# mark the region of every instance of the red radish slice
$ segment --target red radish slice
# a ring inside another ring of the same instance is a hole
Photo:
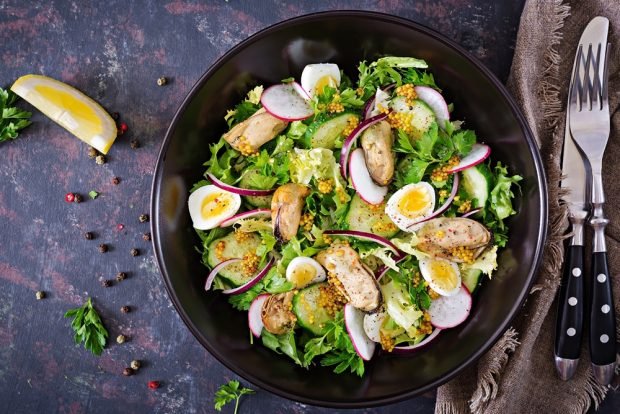
[[[472,298],[470,293],[465,286],[462,285],[458,292],[452,296],[442,296],[432,301],[428,312],[430,316],[430,321],[433,326],[440,329],[446,329],[454,327],[465,321],[469,315],[472,304]]]
[[[206,281],[205,286],[205,290],[208,291],[210,290],[213,282],[219,271],[223,268],[231,264],[241,261],[243,259],[236,258],[232,258],[234,259],[230,259],[223,261],[215,266],[209,274]]]
[[[437,217],[445,212],[449,208],[455,197],[458,191],[460,180],[459,175],[455,174],[453,179],[453,183],[450,195],[446,200],[443,205],[436,210],[430,215],[408,226],[410,229],[415,226]]]
[[[347,331],[354,347],[357,353],[363,360],[368,361],[371,359],[375,350],[375,343],[366,334],[363,325],[364,313],[350,304],[346,304],[344,308],[344,319]]]
[[[232,225],[239,220],[254,217],[270,217],[271,213],[270,209],[255,209],[251,210],[237,214],[223,221],[220,225],[220,227],[227,227]]]
[[[370,204],[376,205],[382,203],[387,194],[388,188],[377,185],[372,179],[367,167],[364,154],[363,149],[357,147],[351,154],[349,162],[349,169],[353,186],[363,200]]]
[[[264,190],[259,190],[245,189],[237,187],[227,184],[222,181],[218,179],[211,173],[207,173],[207,176],[212,183],[219,188],[226,191],[244,196],[264,196],[271,195],[276,189]]]
[[[467,218],[472,216],[476,214],[482,210],[482,208],[476,208],[466,213],[461,216],[463,218]]]
[[[345,179],[348,178],[347,171],[348,173],[348,167],[349,154],[353,145],[359,136],[368,128],[376,123],[381,121],[387,118],[387,114],[380,114],[365,120],[358,125],[349,135],[344,141],[343,146],[341,150],[340,163],[340,170],[342,175]]]
[[[403,253],[392,242],[385,238],[372,233],[354,230],[326,230],[322,233],[325,235],[338,236],[348,236],[353,237],[364,240],[375,242],[391,250],[398,255],[399,259]]]
[[[293,121],[302,120],[314,115],[314,110],[308,101],[307,94],[304,92],[302,87],[294,82],[290,83],[275,85],[268,88],[261,94],[261,103],[266,110],[268,112],[275,117],[287,121]]]
[[[442,330],[437,328],[428,336],[423,340],[417,344],[413,345],[403,346],[395,346],[392,352],[395,354],[407,354],[412,352],[417,351],[423,348],[430,343],[440,334]]]
[[[438,124],[441,129],[445,129],[446,122],[449,122],[449,112],[447,103],[441,94],[433,88],[426,86],[415,86],[414,89],[416,91],[417,97],[428,105],[432,109],[435,114]]]
[[[370,339],[375,342],[381,342],[380,330],[387,315],[384,311],[380,311],[370,314],[364,315],[363,322],[364,331],[369,338]]]
[[[251,304],[248,313],[248,322],[250,330],[255,337],[260,337],[263,329],[264,325],[262,321],[261,313],[264,302],[269,298],[270,294],[261,294],[254,299]]]
[[[455,173],[469,168],[477,165],[483,162],[491,153],[491,148],[484,144],[475,143],[472,147],[472,150],[455,166],[451,168],[448,172],[451,173]]]
[[[272,256],[269,261],[265,267],[248,281],[245,284],[235,288],[222,291],[222,293],[226,294],[230,294],[234,295],[244,293],[258,283],[269,271],[273,265],[275,260]]]

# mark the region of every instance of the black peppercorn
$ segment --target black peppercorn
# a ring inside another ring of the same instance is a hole
[[[123,370],[123,375],[126,376],[130,376],[134,374],[134,370],[132,368],[128,367]]]
[[[134,248],[130,250],[130,254],[135,257],[139,255],[140,253],[138,249]]]
[[[99,154],[97,150],[95,148],[91,147],[89,147],[88,152],[88,157],[90,158],[94,158]]]
[[[130,146],[132,149],[136,149],[140,147],[140,144],[138,140],[134,139],[133,138],[130,142]]]
[[[74,201],[75,203],[79,203],[83,201],[83,197],[79,194],[75,193],[74,196]]]
[[[131,310],[129,306],[122,306],[120,310],[121,310],[122,313],[129,313]]]
[[[118,120],[120,118],[120,114],[118,112],[114,112],[112,113],[112,117],[114,120]]]
[[[119,177],[114,177],[112,180],[113,185],[117,185],[121,182],[120,181]]]
[[[112,281],[110,280],[104,280],[100,283],[102,283],[102,286],[107,288],[108,287],[112,286]]]
[[[150,241],[151,239],[151,233],[149,232],[145,233],[144,233],[142,237],[144,241]]]
[[[140,223],[144,223],[149,221],[149,215],[145,214],[141,214],[139,217],[139,219]]]
[[[87,240],[91,240],[95,237],[94,236],[92,232],[85,232],[84,235],[85,239]]]
[[[121,281],[125,280],[127,278],[127,274],[124,272],[119,272],[116,276],[116,280],[120,282]]]
[[[106,253],[108,250],[108,246],[105,244],[100,244],[99,247],[99,252],[102,253]]]

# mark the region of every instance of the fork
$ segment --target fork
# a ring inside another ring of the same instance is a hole
[[[605,228],[609,221],[604,215],[603,208],[605,201],[602,178],[602,166],[603,156],[610,132],[610,118],[608,98],[608,81],[607,64],[608,58],[607,43],[579,45],[574,72],[574,81],[569,102],[570,122],[570,129],[574,140],[589,160],[591,166],[592,180],[591,202],[593,211],[588,223],[594,230],[591,279],[592,286],[591,295],[589,344],[593,373],[598,382],[604,385],[609,384],[614,374],[616,355],[615,314],[607,258],[605,238]]]

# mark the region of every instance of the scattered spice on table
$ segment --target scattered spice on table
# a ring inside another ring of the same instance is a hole
[[[120,309],[122,313],[129,313],[131,310],[132,309],[128,306],[122,306],[121,309]]]
[[[120,182],[120,178],[118,177],[113,177],[112,180],[112,184],[114,185],[118,185]]]
[[[128,127],[126,123],[125,122],[121,122],[118,128],[118,135],[122,135],[128,131]]]
[[[132,360],[130,364],[130,367],[134,370],[138,370],[141,366],[141,362],[138,360]]]
[[[96,191],[94,190],[90,190],[92,191],[88,191],[90,192],[88,193],[91,199],[96,199],[99,195],[100,194]]]
[[[88,157],[91,158],[95,158],[100,153],[93,147],[89,147],[88,152]]]
[[[102,243],[103,244],[100,244],[98,248],[100,253],[104,253],[108,252],[108,246],[106,244]]]
[[[113,112],[112,114],[112,118],[116,121],[120,118],[120,114],[117,112]]]
[[[123,375],[126,376],[130,376],[134,374],[134,370],[132,368],[128,367],[123,370]]]
[[[160,382],[158,381],[149,381],[147,385],[149,389],[150,389],[154,390],[159,388],[160,386]]]
[[[65,194],[65,201],[69,203],[70,203],[74,202],[75,198],[75,197],[74,193],[70,192]]]
[[[144,241],[150,241],[151,239],[151,233],[149,232],[145,233],[144,233],[142,237]]]
[[[149,221],[149,215],[145,214],[141,214],[139,217],[139,219],[140,223],[144,223]]]
[[[106,157],[103,155],[97,155],[95,159],[96,164],[101,165],[105,164],[106,162]]]
[[[140,144],[138,140],[134,139],[133,138],[130,142],[130,146],[132,149],[136,149],[140,147]]]
[[[125,280],[127,278],[127,274],[124,272],[118,272],[116,276],[116,280],[120,282],[121,281]]]
[[[85,232],[84,234],[84,238],[87,240],[92,240],[94,238],[94,234],[91,232]]]
[[[120,223],[116,225],[116,227],[118,231],[122,231],[124,228],[124,224]]]
[[[112,281],[106,279],[101,282],[103,287],[111,287],[112,285]]]
[[[117,336],[116,341],[119,344],[123,344],[127,339],[125,335],[121,334]]]
[[[74,194],[74,201],[75,203],[79,203],[83,201],[83,197],[79,194],[78,193]]]
[[[157,79],[157,85],[159,86],[163,86],[167,84],[167,78],[162,76]]]
[[[45,298],[45,292],[41,291],[37,291],[35,295],[37,300],[41,300]]]
[[[140,253],[138,249],[134,248],[133,247],[130,251],[131,256],[135,257],[139,255]]]

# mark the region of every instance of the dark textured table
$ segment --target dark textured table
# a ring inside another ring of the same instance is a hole
[[[142,239],[150,224],[138,222],[139,215],[148,212],[151,180],[157,153],[167,126],[182,99],[206,68],[233,45],[272,23],[313,11],[358,8],[382,11],[419,21],[453,38],[489,66],[504,81],[509,71],[522,1],[473,0],[375,1],[210,1],[40,1],[0,0],[0,85],[7,86],[19,76],[30,73],[45,74],[78,87],[113,112],[118,112],[129,129],[111,149],[106,165],[97,165],[87,154],[87,146],[35,111],[32,124],[17,141],[0,144],[0,412],[13,413],[48,412],[71,413],[180,413],[213,412],[213,395],[218,385],[236,376],[217,362],[193,338],[176,313],[164,289],[149,243]],[[69,320],[63,318],[63,312],[92,296],[110,332],[109,346],[99,358],[73,345]],[[242,401],[241,412],[325,412],[329,411],[290,402],[263,391]],[[406,402],[366,412],[400,413],[431,413],[434,408],[433,393]],[[142,359],[143,367],[131,378],[121,374],[132,359]],[[122,270],[129,278],[106,289],[100,281],[111,279]],[[70,205],[63,200],[66,192],[76,192],[84,196],[84,202]],[[617,412],[620,403],[609,397],[601,412]],[[146,386],[149,380],[161,380],[161,388],[152,391]],[[169,77],[169,84],[159,88],[155,82],[159,76]],[[114,339],[122,332],[129,340],[120,346]],[[99,243],[107,243],[111,250],[104,254],[98,252]],[[44,301],[34,299],[38,289],[48,293]],[[101,194],[93,201],[86,194],[93,189]],[[85,240],[82,233],[92,230],[95,240]],[[131,139],[139,140],[140,148],[130,149]],[[129,250],[138,247],[140,255],[132,258]],[[122,305],[130,305],[131,313],[121,313]],[[120,185],[111,184],[114,176],[120,177]]]

